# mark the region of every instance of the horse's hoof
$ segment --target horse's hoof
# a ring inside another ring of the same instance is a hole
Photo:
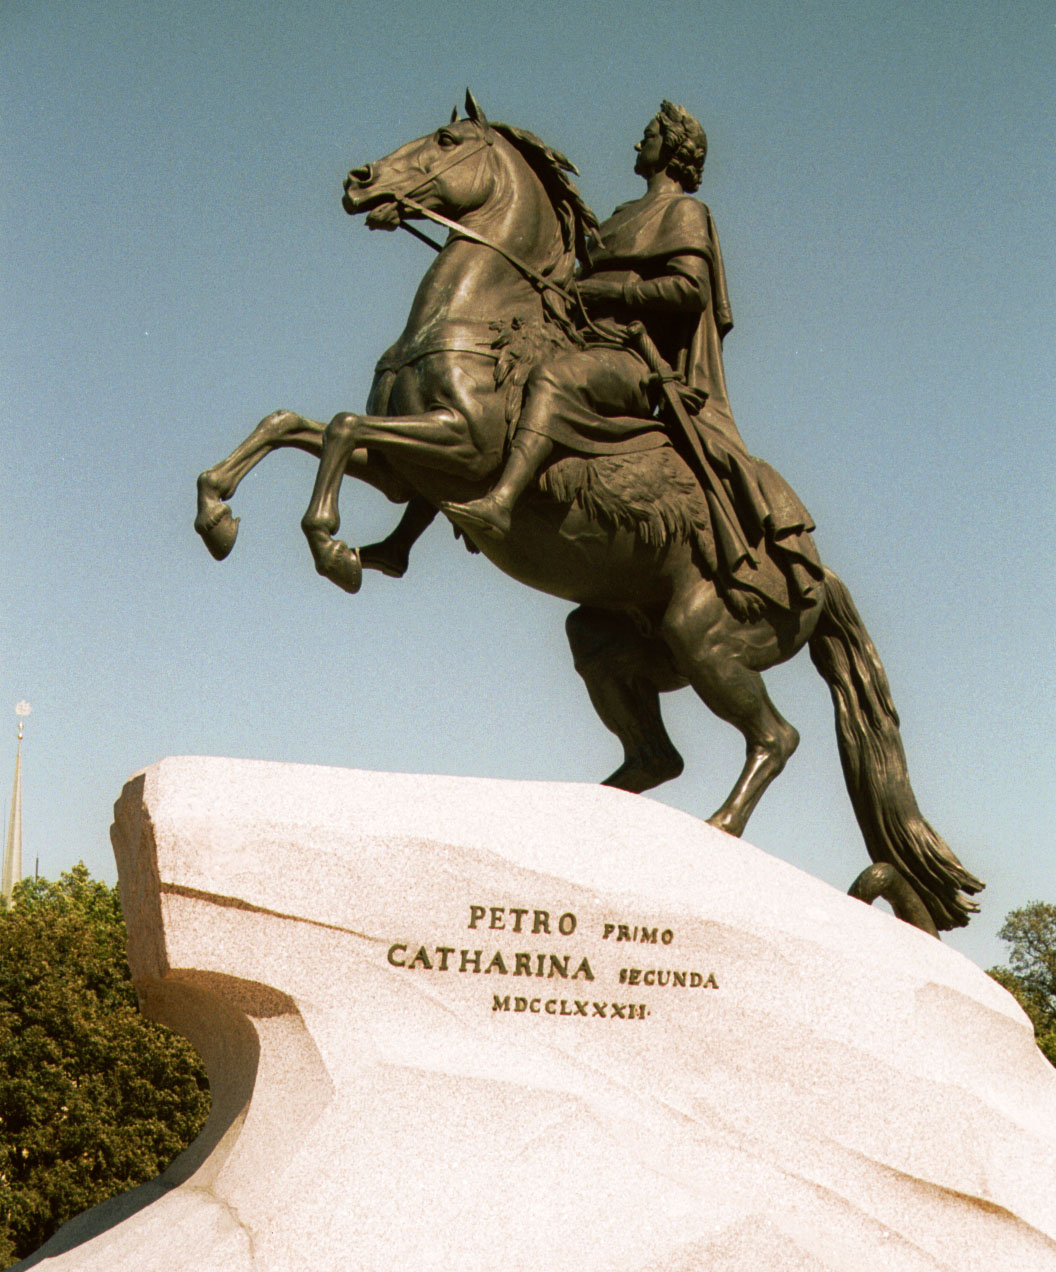
[[[358,551],[339,540],[331,540],[322,547],[316,559],[316,570],[322,575],[350,594],[358,593],[362,580],[362,566]]]
[[[403,578],[408,566],[408,557],[406,553],[400,553],[388,546],[387,540],[363,546],[357,550],[362,567],[377,570],[391,578]]]
[[[733,814],[720,809],[706,820],[708,824],[734,837],[740,838],[743,831],[743,826]]]
[[[681,775],[684,765],[682,758],[677,752],[673,752],[647,756],[639,755],[627,760],[605,779],[601,784],[634,793],[643,793]]]
[[[195,528],[203,540],[211,555],[218,561],[224,560],[232,550],[238,534],[239,519],[232,516],[229,505],[221,504],[206,513],[200,513],[195,522]]]

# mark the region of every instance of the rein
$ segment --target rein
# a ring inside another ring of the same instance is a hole
[[[568,303],[575,303],[573,295],[542,275],[515,255],[485,236],[427,208],[408,196],[396,196],[397,205],[401,208],[405,206],[417,213],[450,230],[459,238],[474,242],[487,247],[502,256],[540,290],[552,290]],[[440,252],[443,246],[423,235],[418,235]],[[414,229],[401,220],[400,227],[414,233]]]
[[[621,338],[618,333],[601,329],[590,319],[574,281],[570,292],[541,274],[517,256],[487,237],[426,207],[407,195],[394,196],[399,210],[405,206],[418,214],[451,231],[454,237],[482,245],[499,254],[518,270],[536,288],[550,314],[575,343],[582,343],[578,330],[572,326],[568,316],[547,300],[547,292],[553,292],[568,305],[578,310],[587,329],[604,342],[624,346],[634,339],[633,335]],[[400,226],[438,252],[442,251],[444,246],[400,218]]]
[[[399,227],[440,253],[444,246],[403,219],[403,209],[407,208],[419,215],[449,230],[457,238],[484,246],[502,256],[536,288],[546,309],[574,343],[582,344],[580,332],[572,323],[567,314],[549,300],[548,293],[553,293],[569,306],[578,310],[585,327],[599,339],[607,343],[623,346],[638,342],[636,333],[629,328],[623,334],[602,330],[592,321],[580,296],[574,280],[569,291],[537,271],[520,258],[489,238],[424,206],[412,197],[424,189],[440,175],[491,146],[495,140],[486,127],[477,145],[460,153],[433,171],[406,194],[393,196],[400,216]]]

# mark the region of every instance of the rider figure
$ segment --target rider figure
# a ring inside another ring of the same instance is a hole
[[[687,111],[665,101],[636,146],[635,171],[648,183],[645,195],[620,207],[600,229],[601,247],[593,251],[577,287],[591,318],[606,331],[606,320],[640,320],[665,360],[712,400],[712,412],[729,416],[722,376],[720,340],[730,324],[718,247],[707,208],[689,195],[698,188],[707,147],[705,131]],[[561,352],[537,366],[528,379],[523,409],[503,473],[490,493],[469,503],[444,505],[446,513],[489,538],[500,539],[508,532],[513,506],[558,444],[580,454],[613,454],[649,449],[666,441],[654,414],[658,398],[656,377],[635,349],[589,335],[586,347]],[[711,343],[715,366],[692,368],[701,374],[687,376],[689,358],[703,316],[709,310],[717,335]]]

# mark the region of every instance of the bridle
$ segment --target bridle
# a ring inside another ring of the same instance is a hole
[[[469,148],[460,147],[460,152],[432,171],[407,193],[392,196],[399,215],[398,226],[439,253],[445,246],[406,221],[402,215],[405,208],[449,230],[453,238],[476,243],[500,255],[528,280],[538,293],[545,308],[575,344],[583,344],[582,334],[569,318],[567,313],[550,299],[549,292],[580,313],[583,325],[600,341],[611,344],[624,345],[637,339],[639,332],[628,330],[622,340],[617,332],[602,330],[591,320],[574,280],[569,291],[536,270],[526,262],[493,240],[423,205],[414,198],[440,176],[494,144],[494,137],[490,128],[484,125],[479,143]],[[641,324],[632,324],[636,329]]]
[[[400,217],[399,226],[439,253],[444,246],[403,219],[402,213],[405,208],[449,230],[454,238],[479,244],[502,256],[529,281],[539,293],[544,305],[570,336],[575,331],[565,313],[548,301],[547,293],[553,293],[568,305],[578,309],[586,325],[600,335],[604,334],[590,320],[573,284],[573,291],[567,290],[546,277],[516,255],[486,236],[424,206],[413,197],[446,172],[495,143],[490,127],[484,127],[479,142],[470,148],[460,148],[460,153],[429,173],[425,179],[406,193],[393,196]]]
[[[394,196],[398,212],[402,210],[404,204],[420,214],[443,224],[460,229],[457,224],[431,212],[412,198],[440,176],[466,160],[473,157],[494,144],[494,138],[489,128],[484,128],[481,137],[476,145],[468,149],[460,147],[458,152],[439,167],[430,172],[423,180],[404,195]],[[438,252],[444,247],[400,218],[399,226],[429,245]]]

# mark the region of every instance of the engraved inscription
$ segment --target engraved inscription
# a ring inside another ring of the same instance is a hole
[[[621,984],[635,985],[639,983],[650,986],[682,988],[719,988],[713,972],[706,975],[698,971],[677,970],[654,968],[644,969],[624,967],[620,969],[619,980]]]
[[[456,949],[452,947],[433,947],[432,955],[423,945],[411,957],[406,943],[395,943],[389,947],[387,959],[390,965],[411,970],[450,971],[551,978],[595,980],[595,976],[586,957],[580,958],[578,964],[574,963],[575,956],[524,952],[505,954],[497,949],[485,963],[485,950]],[[457,964],[450,961],[457,952]]]
[[[476,929],[487,918],[487,927],[492,930],[507,930],[507,923],[513,933],[530,932],[534,934],[552,934],[550,910],[514,907],[471,905],[468,929]],[[556,932],[566,936],[575,933],[577,922],[575,914],[565,912],[555,920]],[[530,913],[532,917],[530,925],[525,922]]]
[[[465,930],[480,934],[477,940],[492,932],[517,935],[526,944],[544,944],[548,949],[511,949],[501,946],[506,937],[495,937],[495,943],[477,948],[419,943],[409,940],[390,943],[386,955],[389,966],[409,973],[453,973],[562,982],[576,982],[579,993],[598,978],[587,951],[560,951],[559,939],[583,934],[576,913],[528,905],[489,904],[484,897],[463,911]],[[522,994],[493,992],[492,1012],[597,1020],[644,1020],[652,1014],[648,1003],[554,997],[533,994],[528,984],[510,986],[511,990],[522,989]],[[618,985],[670,989],[719,989],[716,973],[697,969],[623,966],[617,970],[602,967],[602,980],[618,978]],[[673,929],[640,921],[603,920],[592,932],[593,940],[638,946],[671,946],[676,939]],[[597,964],[597,946],[591,952]],[[548,988],[561,993],[556,984]]]
[[[602,935],[603,940],[613,939],[618,942],[627,941],[642,943],[670,945],[674,939],[674,932],[668,928],[660,929],[658,925],[651,927],[645,925],[605,922],[603,926]]]
[[[548,999],[502,996],[495,994],[493,998],[492,1011],[529,1012],[535,1014],[543,1013],[567,1017],[575,1016],[610,1019],[645,1019],[650,1013],[646,1003],[593,1002],[589,1000]]]

